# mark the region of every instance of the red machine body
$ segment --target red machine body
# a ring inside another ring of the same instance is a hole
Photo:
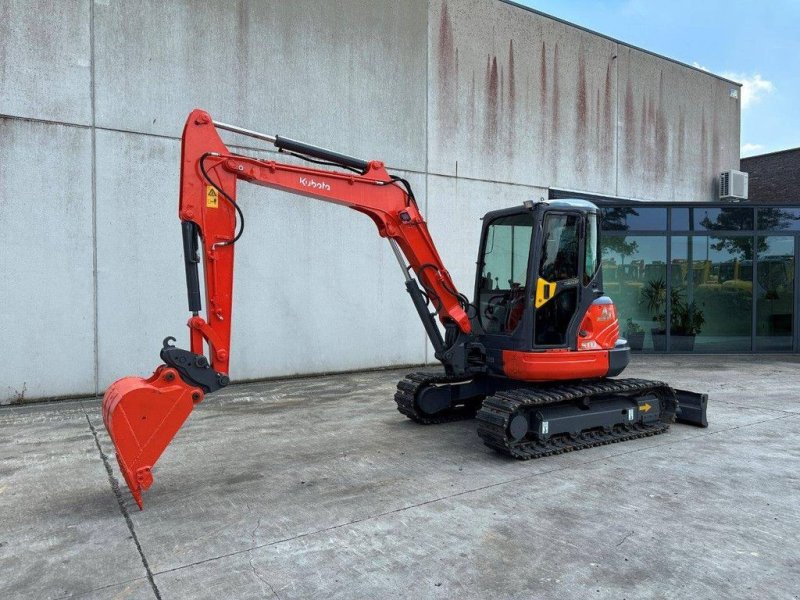
[[[351,168],[348,172],[320,169],[243,156],[230,152],[219,136],[218,128],[242,133],[248,131],[212,121],[208,112],[193,110],[183,130],[179,216],[184,228],[184,243],[190,310],[190,351],[180,350],[165,340],[161,355],[163,362],[148,379],[128,376],[115,382],[106,391],[103,402],[103,420],[115,446],[120,469],[140,509],[143,491],[152,484],[152,468],[190,413],[205,395],[227,384],[229,370],[235,247],[237,218],[236,187],[239,180],[345,206],[371,217],[382,237],[389,239],[406,274],[406,285],[441,361],[447,365],[461,365],[450,375],[466,375],[468,368],[479,374],[526,382],[550,381],[602,377],[610,372],[609,357],[617,342],[619,328],[612,304],[591,305],[582,318],[576,349],[547,348],[534,352],[512,347],[499,347],[493,360],[486,359],[493,352],[488,336],[474,330],[478,320],[467,312],[475,308],[458,291],[443,264],[410,189],[402,179],[389,175],[380,161],[362,161],[277,136],[255,135],[275,144],[281,151],[307,156],[330,157],[332,166]],[[529,322],[528,287],[518,284],[504,301],[515,307],[504,319],[505,327],[515,329]],[[206,317],[200,316],[201,302],[196,263],[203,259]],[[445,341],[431,318],[434,313],[447,332]],[[424,289],[422,293],[411,278],[412,272]],[[425,305],[429,300],[434,312],[429,315]],[[557,284],[545,282],[552,294]]]

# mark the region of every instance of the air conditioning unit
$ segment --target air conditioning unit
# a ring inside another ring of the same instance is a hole
[[[734,170],[730,170],[721,173],[719,181],[719,198],[725,200],[746,200],[748,197],[748,173]]]

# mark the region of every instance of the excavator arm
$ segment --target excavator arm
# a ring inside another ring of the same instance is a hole
[[[189,310],[190,350],[174,347],[174,338],[165,338],[161,352],[162,363],[150,378],[126,377],[115,382],[106,391],[103,402],[103,420],[114,444],[119,466],[138,505],[142,508],[142,492],[152,484],[152,468],[195,406],[210,394],[228,384],[235,244],[244,229],[244,216],[236,202],[236,187],[239,180],[345,206],[369,216],[376,225],[380,236],[388,239],[403,271],[408,290],[438,357],[448,367],[449,353],[433,315],[454,335],[471,333],[468,302],[456,289],[438,253],[407,181],[390,175],[380,161],[366,161],[279,136],[272,136],[213,121],[208,113],[195,109],[189,116],[183,132],[179,215],[182,227]],[[328,170],[244,156],[230,152],[219,136],[219,128],[272,143],[281,152],[343,170]],[[202,302],[199,262],[203,261],[206,317],[201,316]]]

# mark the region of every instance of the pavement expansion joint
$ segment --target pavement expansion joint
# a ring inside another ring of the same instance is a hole
[[[150,567],[139,540],[134,528],[132,520],[125,504],[119,484],[113,474],[113,470],[107,455],[103,451],[99,439],[97,431],[83,405],[81,403],[86,420],[94,438],[95,443],[107,473],[109,483],[116,497],[120,511],[125,521],[140,557],[146,573],[150,585],[157,600],[162,600],[161,596]]]
[[[64,600],[80,598],[89,596],[101,591],[112,588],[144,580],[147,578],[145,577],[140,577],[107,584],[82,592],[76,594],[72,593],[62,596],[52,598],[52,600]]]

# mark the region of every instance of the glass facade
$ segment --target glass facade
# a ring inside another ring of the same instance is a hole
[[[800,206],[766,206],[705,203],[636,203],[585,197],[601,207],[601,241],[604,288],[617,307],[622,333],[634,351],[714,353],[800,352],[800,301],[794,282],[800,275]],[[551,192],[551,197],[576,197],[573,193]]]
[[[797,312],[796,308],[795,275],[797,246],[795,237],[780,235],[758,236],[757,250],[756,323],[755,349],[761,351],[791,351],[793,344],[792,336],[793,330],[793,321]]]
[[[603,280],[604,291],[613,299],[618,312],[622,333],[635,351],[657,351],[658,330],[662,329],[666,320],[665,286],[667,270],[666,236],[629,236],[604,233],[601,237]]]
[[[672,271],[671,312],[671,341],[673,350],[707,352],[748,352],[751,348],[753,268],[752,253],[753,236],[672,236],[671,260]]]

